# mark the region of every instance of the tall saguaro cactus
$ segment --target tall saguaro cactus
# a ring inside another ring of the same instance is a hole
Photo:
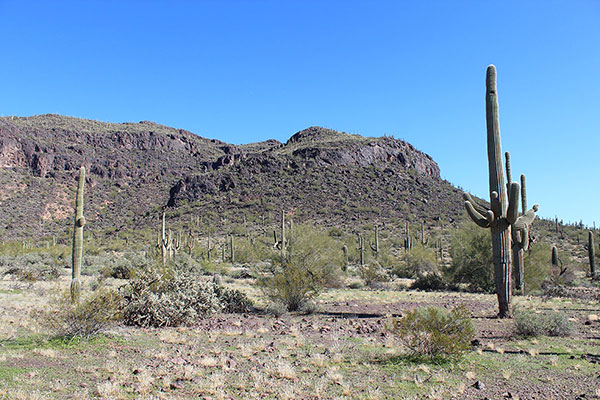
[[[84,200],[85,166],[80,168],[79,179],[75,207],[75,216],[73,240],[72,259],[72,279],[70,289],[72,302],[75,302],[79,300],[81,287],[80,277],[83,254],[83,228],[86,222],[83,214]]]
[[[509,185],[505,185],[503,171],[498,109],[498,103],[496,81],[496,67],[491,65],[487,67],[486,80],[486,109],[487,143],[489,174],[490,210],[476,204],[469,194],[465,193],[465,206],[468,214],[478,226],[491,229],[495,282],[499,306],[499,318],[511,317],[511,300],[512,295],[511,278],[512,267],[511,252],[511,225],[520,230],[528,229],[535,216],[538,206],[536,205],[522,216],[518,217],[519,183],[509,181]],[[507,171],[510,176],[510,166]]]

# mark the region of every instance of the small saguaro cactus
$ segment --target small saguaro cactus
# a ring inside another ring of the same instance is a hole
[[[553,271],[555,274],[556,280],[558,280],[565,274],[567,270],[566,266],[563,267],[562,261],[560,259],[559,260],[557,247],[554,245],[552,248],[552,255],[551,259],[552,261]]]
[[[558,255],[558,251],[556,246],[554,245],[552,248],[552,255],[551,260],[552,258],[552,263],[553,267],[558,268],[559,260]]]
[[[509,182],[508,187],[504,182],[500,136],[495,66],[491,65],[487,67],[486,80],[486,108],[487,144],[489,175],[490,209],[483,207],[475,202],[469,194],[465,193],[465,205],[467,212],[471,218],[478,226],[491,229],[495,282],[499,306],[499,318],[511,317],[512,288],[511,283],[512,264],[511,253],[511,225],[522,231],[527,229],[534,219],[538,206],[536,205],[522,216],[518,217],[519,183]],[[510,176],[510,167],[507,171]]]
[[[375,258],[377,259],[379,252],[379,239],[378,228],[376,225],[375,230],[374,244],[370,244],[370,246]]]
[[[343,253],[344,257],[344,264],[342,268],[345,271],[347,267],[348,263],[348,249],[347,245],[344,244],[342,248]]]
[[[162,215],[162,227],[161,234],[159,242],[160,244],[162,260],[162,264],[164,265],[166,264],[167,254],[168,243],[166,235],[166,227],[165,212],[163,212]]]
[[[286,211],[282,210],[281,215],[281,255],[282,263],[285,259],[286,255],[286,245],[285,224],[285,212]]]
[[[230,235],[230,241],[229,245],[230,249],[230,262],[233,263],[235,262],[235,254],[234,239],[233,235]]]
[[[361,266],[364,265],[365,258],[364,255],[364,240],[361,234],[359,233],[357,233],[358,248],[360,260],[360,264]]]
[[[83,254],[83,228],[86,223],[83,213],[84,199],[85,169],[82,165],[80,169],[79,179],[75,207],[75,215],[73,241],[72,256],[72,279],[70,289],[72,302],[76,302],[79,300],[81,287],[80,277]]]
[[[590,268],[591,279],[595,279],[595,257],[594,240],[592,231],[588,231],[588,253]]]

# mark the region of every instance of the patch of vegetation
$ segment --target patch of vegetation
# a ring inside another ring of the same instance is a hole
[[[493,274],[493,263],[490,232],[479,228],[474,223],[470,222],[464,225],[452,235],[450,252],[452,259],[452,263],[445,272],[449,278],[450,282],[457,284],[466,283],[471,291],[493,292],[495,289],[495,284]]]
[[[60,269],[59,262],[51,254],[45,253],[26,253],[26,254],[11,256],[6,255],[0,256],[0,269],[3,275],[10,275],[17,280],[29,282],[33,282],[43,280],[56,280],[60,275]]]
[[[98,333],[114,322],[118,320],[119,316],[119,306],[121,299],[119,294],[116,290],[101,287],[96,290],[88,294],[75,303],[71,303],[70,293],[65,292],[57,296],[52,304],[47,309],[38,312],[38,320],[45,330],[55,337],[70,339],[78,337],[82,337],[87,338]]]
[[[161,327],[187,325],[197,320],[218,311],[233,312],[244,312],[250,309],[250,301],[240,292],[230,289],[223,288],[213,283],[201,281],[199,276],[176,267],[152,266],[141,272],[125,286],[121,291],[123,297],[122,308],[123,321],[129,325]]]
[[[269,267],[257,281],[263,291],[273,302],[285,304],[289,311],[299,310],[304,303],[319,294],[324,287],[334,285],[339,286],[339,277],[343,263],[342,251],[336,252],[331,251],[332,247],[342,249],[339,244],[325,232],[309,226],[296,226],[293,234],[290,238],[285,258],[275,257]]]
[[[567,315],[562,312],[547,311],[541,312],[536,312],[531,310],[519,308],[515,310],[514,315],[515,326],[517,334],[525,336],[569,336],[573,329],[572,323],[568,319]]]
[[[438,272],[438,263],[435,252],[431,249],[427,248],[421,244],[417,244],[413,248],[406,252],[403,258],[403,265],[395,270],[396,275],[401,277],[414,278],[425,275]]]
[[[409,312],[402,318],[393,320],[389,329],[409,351],[411,355],[431,360],[453,358],[461,356],[470,349],[470,344],[474,337],[475,331],[464,305],[450,310],[438,307],[421,307]]]
[[[419,290],[428,291],[442,291],[448,289],[448,284],[444,278],[440,274],[436,273],[430,273],[430,274],[419,276],[410,286],[410,288]]]

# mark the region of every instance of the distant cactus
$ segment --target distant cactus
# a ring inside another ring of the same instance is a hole
[[[374,244],[370,244],[370,246],[375,258],[377,258],[379,253],[379,239],[378,228],[376,225],[375,229],[375,233]]]
[[[233,263],[235,262],[235,254],[234,239],[233,235],[230,235],[230,262]]]
[[[554,276],[558,283],[558,281],[566,272],[568,268],[565,265],[564,267],[562,262],[558,256],[558,251],[556,246],[552,246],[552,262],[553,270],[556,275]]]
[[[590,270],[591,278],[595,280],[595,256],[594,241],[593,234],[590,230],[588,233],[588,254],[589,258]]]
[[[283,263],[286,257],[286,245],[285,224],[285,211],[283,210],[282,209],[281,216],[281,259]]]
[[[413,248],[413,240],[411,236],[410,229],[408,222],[406,220],[405,225],[405,235],[404,246],[405,250],[409,250]]]
[[[81,287],[80,277],[83,254],[83,228],[86,223],[83,213],[84,200],[85,168],[82,166],[80,170],[75,209],[75,216],[72,253],[72,279],[70,289],[72,302],[76,302],[79,300]]]
[[[520,231],[522,236],[534,220],[538,206],[536,205],[522,216],[518,216],[519,183],[509,182],[509,186],[505,186],[503,172],[498,110],[498,105],[496,81],[496,68],[492,64],[487,68],[486,85],[486,111],[490,198],[491,209],[487,209],[477,204],[468,193],[464,194],[467,213],[478,226],[491,229],[495,281],[499,307],[499,317],[510,317],[512,296],[511,277],[512,270],[511,249],[511,226]]]
[[[162,264],[165,265],[168,254],[168,241],[166,235],[166,228],[165,213],[163,210],[162,217],[162,226],[160,240],[159,240],[161,252],[162,260]]]
[[[345,271],[347,267],[348,263],[348,249],[347,245],[343,245],[342,249],[344,256],[344,261],[343,270]]]
[[[359,254],[360,265],[362,266],[365,264],[364,249],[364,240],[361,234],[359,233],[357,233],[358,248]]]

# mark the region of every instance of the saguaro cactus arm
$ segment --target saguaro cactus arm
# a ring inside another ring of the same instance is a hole
[[[481,227],[486,228],[490,227],[490,222],[487,217],[488,212],[493,212],[490,210],[486,210],[486,216],[483,216],[475,207],[471,201],[466,200],[464,204],[468,214],[471,218],[477,225]]]

